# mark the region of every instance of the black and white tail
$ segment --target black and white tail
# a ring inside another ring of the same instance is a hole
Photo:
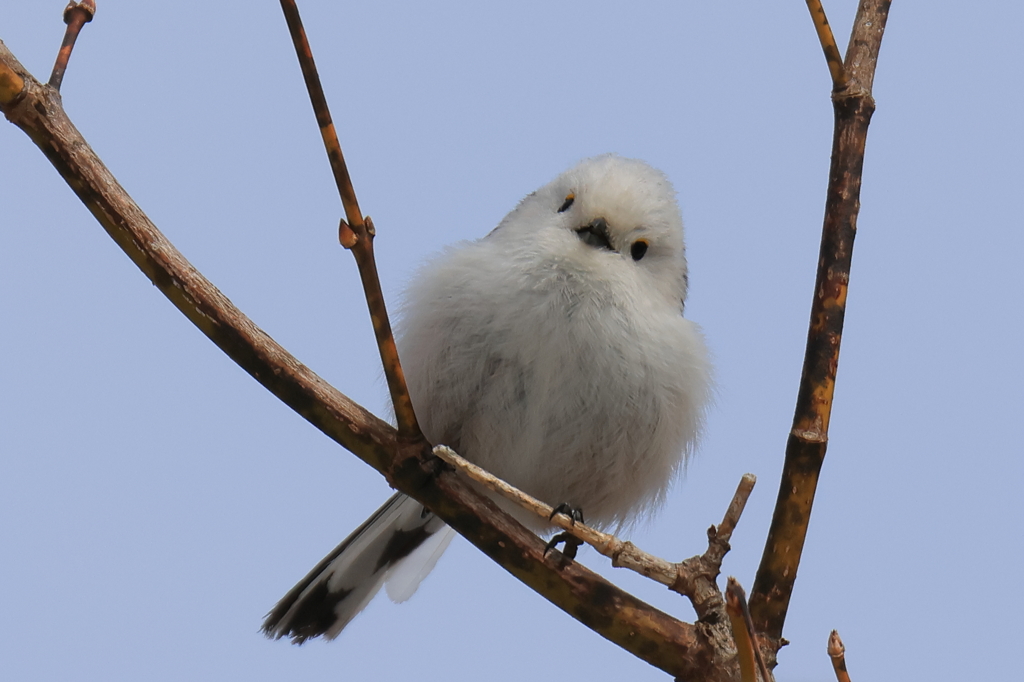
[[[400,602],[410,598],[424,577],[428,574],[452,539],[454,532],[418,502],[398,492],[326,557],[301,581],[285,595],[268,615],[261,630],[270,638],[289,637],[298,644],[321,635],[333,640],[370,601],[386,582],[386,592],[393,601]]]

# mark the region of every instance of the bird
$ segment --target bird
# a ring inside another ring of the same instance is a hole
[[[709,355],[700,328],[684,316],[689,282],[682,220],[674,189],[665,174],[640,160],[607,154],[583,160],[525,198],[484,238],[452,245],[426,262],[410,280],[396,323],[396,340],[412,403],[423,433],[432,444],[446,444],[467,459],[540,500],[582,511],[597,528],[623,529],[657,508],[697,445],[713,390]],[[290,637],[298,645],[317,636],[336,638],[384,585],[393,602],[410,598],[455,534],[445,523],[412,498],[397,492],[282,598],[266,618],[262,630],[270,638]],[[495,500],[527,526],[542,533],[547,523],[503,500]]]

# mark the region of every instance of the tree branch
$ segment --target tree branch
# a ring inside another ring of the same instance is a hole
[[[718,527],[712,526],[707,530],[708,548],[705,553],[686,560],[677,565],[676,579],[671,589],[689,597],[699,619],[711,622],[717,621],[724,611],[725,606],[722,593],[718,588],[716,580],[720,573],[722,561],[730,549],[729,540],[756,481],[752,474],[745,474],[742,478],[722,522]]]
[[[841,88],[846,83],[846,74],[844,65],[830,25],[820,0],[807,0],[807,4],[811,14],[832,78],[834,88]]]
[[[339,241],[347,249],[351,250],[357,263],[398,426],[399,437],[415,445],[424,446],[426,442],[417,421],[401,367],[376,267],[373,249],[374,227],[372,221],[361,213],[351,179],[298,10],[295,0],[281,0],[281,4],[337,186],[347,220],[340,220]]]
[[[79,34],[84,25],[92,20],[96,10],[95,0],[84,0],[80,3],[70,2],[64,11],[63,17],[67,27],[64,38],[49,80],[49,85],[59,90],[73,49]]]
[[[823,230],[807,345],[793,425],[789,436],[779,493],[767,541],[750,598],[750,610],[757,630],[777,639],[781,636],[805,540],[816,487],[827,446],[828,429],[835,384],[854,241],[867,130],[875,106],[870,90],[890,0],[861,0],[845,62],[846,80],[833,90],[835,121],[832,157]]]
[[[425,446],[401,442],[395,429],[347,398],[288,353],[242,313],[184,258],[138,207],[96,155],[65,114],[57,91],[36,81],[0,41],[0,111],[32,139],[117,244],[178,309],[243,369],[318,429],[382,473],[392,486],[417,499],[517,578],[588,627],[652,665],[681,678],[704,677],[712,653],[694,626],[679,621],[626,593],[575,562],[567,562],[558,554],[544,555],[545,544],[453,473],[421,462]]]
[[[730,549],[728,542],[757,480],[752,474],[744,474],[720,526],[711,526],[708,531],[709,547],[705,553],[678,563],[673,563],[643,551],[630,542],[621,540],[614,535],[602,532],[574,520],[563,513],[555,513],[551,506],[534,498],[465,459],[446,446],[438,445],[433,450],[434,454],[470,478],[565,531],[591,546],[598,552],[611,560],[613,566],[626,568],[664,585],[674,591],[691,599],[699,618],[706,619],[713,611],[722,609],[722,598],[715,582],[725,555]]]

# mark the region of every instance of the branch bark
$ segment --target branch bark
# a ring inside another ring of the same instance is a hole
[[[780,489],[766,545],[748,604],[757,630],[780,640],[805,540],[816,487],[827,446],[829,422],[836,377],[856,226],[867,129],[875,106],[870,90],[891,0],[861,0],[844,63],[845,79],[837,79],[832,95],[835,119],[833,147],[823,230],[807,345],[793,426],[788,440]]]
[[[679,678],[705,678],[713,652],[694,626],[684,623],[631,596],[575,562],[566,561],[559,553],[544,554],[545,543],[429,456],[429,445],[399,440],[396,430],[336,390],[276,343],[187,262],[183,255],[165,238],[109,172],[65,114],[58,91],[34,79],[0,41],[0,111],[32,139],[117,244],[174,305],[235,362],[310,423],[384,475],[392,486],[418,500],[517,578],[588,627],[643,660]]]

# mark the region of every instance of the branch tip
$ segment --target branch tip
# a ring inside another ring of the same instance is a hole
[[[62,44],[57,56],[49,81],[50,86],[59,90],[74,46],[84,25],[92,21],[96,8],[94,0],[84,0],[79,4],[72,0],[64,10],[63,19],[67,26]]]
[[[838,682],[851,682],[846,666],[845,657],[845,647],[837,631],[832,629],[829,637],[827,650],[832,662],[833,668]]]
[[[65,24],[70,24],[75,18],[75,11],[78,10],[84,15],[84,24],[91,21],[96,11],[95,0],[87,0],[77,3],[72,0],[64,10],[63,18]]]
[[[756,476],[750,473],[746,473],[742,477],[732,500],[723,518],[722,522],[715,530],[716,537],[724,541],[728,542],[742,514],[751,493],[756,483]]]

